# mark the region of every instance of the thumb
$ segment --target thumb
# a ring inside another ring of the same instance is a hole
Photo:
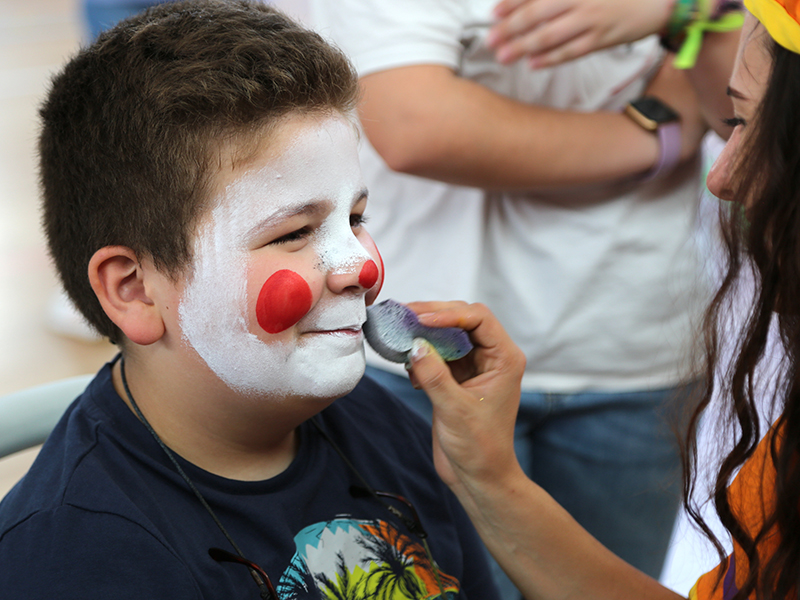
[[[425,391],[431,400],[435,404],[444,399],[459,387],[446,363],[440,356],[432,345],[423,338],[415,338],[409,355],[410,373],[415,384]]]

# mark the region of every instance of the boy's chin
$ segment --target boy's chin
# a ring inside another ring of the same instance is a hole
[[[303,361],[294,364],[290,360],[282,372],[267,370],[251,378],[242,378],[225,382],[231,389],[245,396],[281,399],[335,400],[351,392],[356,386],[364,375],[366,364],[363,351],[344,357],[338,357],[334,360],[309,362]]]
[[[345,359],[336,360],[336,367],[328,370],[322,369],[314,373],[312,377],[305,378],[306,388],[310,392],[309,395],[320,398],[337,399],[351,392],[357,385],[364,375],[366,365],[363,353],[359,355],[354,355]]]

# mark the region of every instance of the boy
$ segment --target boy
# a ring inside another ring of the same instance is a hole
[[[41,158],[45,222],[51,252],[69,295],[91,323],[121,347],[121,356],[105,366],[51,434],[30,472],[0,504],[0,589],[4,598],[273,598],[384,598],[495,597],[474,530],[432,469],[429,431],[370,380],[360,381],[364,368],[362,325],[383,279],[379,254],[362,224],[367,195],[361,180],[352,112],[357,92],[355,75],[343,55],[267,6],[246,3],[166,3],[119,25],[73,59],[56,79],[42,111]]]

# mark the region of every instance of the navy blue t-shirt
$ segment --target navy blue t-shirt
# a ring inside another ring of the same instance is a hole
[[[428,535],[430,554],[439,568],[433,570],[421,538],[375,498],[351,493],[350,487],[361,483],[311,422],[300,425],[298,454],[286,471],[266,481],[247,482],[224,479],[177,458],[246,557],[266,571],[281,598],[439,598],[443,587],[446,597],[490,600],[497,597],[479,539],[456,499],[438,478],[432,465],[430,428],[374,382],[365,378],[352,393],[336,401],[316,418],[373,489],[400,495],[412,502]],[[111,599],[191,599],[236,600],[259,597],[258,589],[245,566],[214,561],[207,552],[213,546],[233,552],[231,545],[148,432],[113,389],[110,365],[106,365],[56,426],[27,475],[0,504],[0,599]],[[407,515],[412,513],[402,502],[387,500]]]

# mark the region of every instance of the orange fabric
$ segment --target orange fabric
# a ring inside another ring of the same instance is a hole
[[[777,0],[784,8],[794,19],[796,21],[800,22],[800,0]]]
[[[766,516],[772,512],[774,503],[775,481],[776,471],[770,455],[770,441],[777,431],[771,429],[757,447],[750,459],[745,463],[728,490],[729,501],[734,514],[749,534],[754,537],[765,522]],[[723,575],[720,579],[720,566],[701,577],[690,592],[690,600],[729,600],[746,579],[749,563],[745,554],[739,545],[734,542],[733,554],[723,564]],[[757,546],[762,565],[773,554],[779,543],[778,532],[774,530]],[[796,6],[800,0],[791,2]]]

